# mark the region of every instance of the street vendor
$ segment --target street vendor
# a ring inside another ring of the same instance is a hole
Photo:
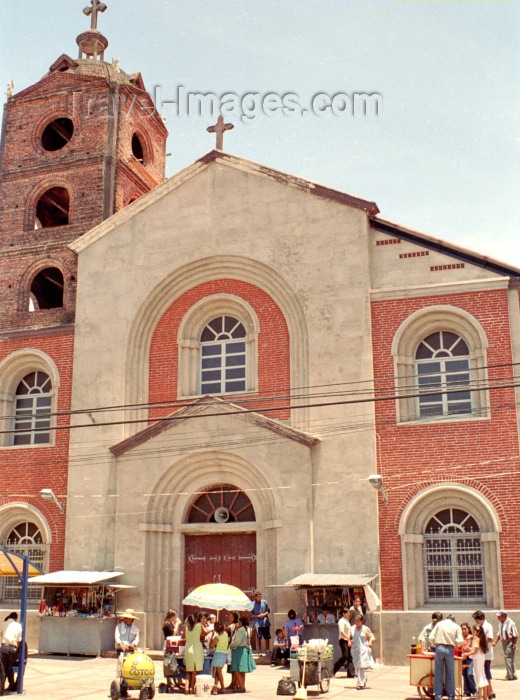
[[[432,612],[432,621],[425,626],[419,635],[418,639],[422,646],[422,653],[429,652],[433,649],[432,645],[429,639],[431,633],[438,622],[444,618],[441,612]]]
[[[133,609],[127,609],[118,615],[119,622],[115,630],[115,642],[116,650],[127,651],[134,651],[139,643],[139,629],[135,621],[138,620]]]

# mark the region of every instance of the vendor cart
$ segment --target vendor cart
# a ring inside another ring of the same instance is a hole
[[[410,661],[410,685],[416,686],[419,696],[425,700],[434,698],[433,686],[434,684],[434,665],[435,655],[432,652],[423,654],[407,654]],[[455,683],[455,691],[457,700],[461,700],[463,696],[462,669],[462,658],[455,656],[455,667],[454,671]]]
[[[305,663],[301,656],[297,659],[291,661],[291,672],[295,660],[298,663],[297,678],[294,678],[292,672],[291,677],[299,683],[297,685],[306,687],[312,685],[317,685],[320,693],[324,693],[328,692],[330,685],[330,680],[333,675],[333,670],[334,662],[333,658],[323,658],[323,655],[319,652],[308,651]],[[303,675],[304,670],[305,665],[305,675]]]

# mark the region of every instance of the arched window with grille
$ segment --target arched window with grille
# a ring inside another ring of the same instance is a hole
[[[468,345],[460,335],[445,330],[430,334],[420,342],[415,355],[416,369],[419,390],[418,405],[418,415],[421,417],[471,414],[472,410],[471,392],[469,391],[470,381],[470,359]],[[447,393],[434,393],[434,390],[440,390]]]
[[[44,543],[44,539],[41,530],[33,521],[20,521],[12,528],[3,541],[3,546],[13,552],[22,555],[29,556],[31,562],[41,569],[45,570],[48,545]],[[18,602],[21,597],[21,585],[17,576],[0,577],[1,587],[1,602]],[[35,586],[28,586],[29,601],[38,601],[42,598],[43,589]]]
[[[249,498],[243,491],[232,485],[226,484],[212,487],[199,494],[193,502],[188,512],[187,523],[213,523],[222,524],[228,522],[255,522],[255,514],[253,506]]]
[[[49,444],[50,440],[52,385],[49,375],[39,370],[26,374],[18,384],[15,392],[14,411],[14,422],[13,445]]]
[[[206,324],[202,332],[200,340],[200,394],[222,394],[242,392],[246,390],[246,331],[242,322],[233,316],[220,315]]]
[[[424,567],[425,599],[426,603],[482,603],[486,601],[484,561],[480,528],[475,518],[467,512],[458,508],[446,508],[438,512],[429,519],[425,527],[423,547]]]

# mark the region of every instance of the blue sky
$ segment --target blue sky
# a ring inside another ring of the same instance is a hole
[[[483,1],[425,2],[382,0],[345,1],[311,0],[106,0],[109,9],[100,16],[99,27],[110,42],[105,58],[118,58],[123,71],[141,71],[148,89],[157,88],[163,99],[173,99],[180,84],[190,92],[296,94],[305,105],[315,93],[376,93],[381,96],[382,112],[379,116],[290,115],[262,116],[246,123],[234,117],[235,129],[225,135],[223,150],[377,202],[381,216],[520,267],[519,221],[520,3]],[[0,0],[0,77],[3,101],[6,83],[14,78],[16,92],[39,80],[61,52],[77,57],[76,36],[90,25],[82,11],[88,0]],[[215,140],[205,131],[211,116],[177,116],[165,105],[169,132],[168,176],[176,172],[212,148]]]

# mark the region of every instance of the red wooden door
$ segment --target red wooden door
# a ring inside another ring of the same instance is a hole
[[[201,585],[209,583],[225,583],[233,585],[245,592],[247,596],[252,596],[256,588],[256,534],[228,533],[207,535],[185,536],[185,568],[184,591],[185,596],[195,588]],[[184,615],[194,611],[191,607],[185,606]]]

